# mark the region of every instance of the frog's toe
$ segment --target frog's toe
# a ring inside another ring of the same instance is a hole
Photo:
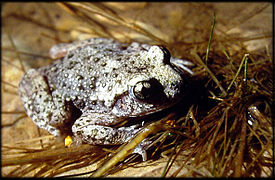
[[[147,160],[147,154],[146,150],[148,149],[148,144],[149,146],[152,142],[145,139],[141,142],[141,143],[136,146],[132,153],[136,153],[141,155],[142,156],[142,160],[145,161]]]
[[[147,155],[146,150],[144,150],[142,146],[141,147],[139,143],[138,147],[137,145],[135,149],[134,149],[132,153],[136,153],[141,155],[142,156],[142,160],[145,161],[147,160]]]

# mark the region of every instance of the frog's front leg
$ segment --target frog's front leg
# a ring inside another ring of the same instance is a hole
[[[48,131],[55,136],[60,136],[60,131],[57,127],[64,123],[66,119],[70,119],[70,111],[66,111],[65,101],[62,101],[56,91],[51,91],[46,77],[41,74],[38,70],[34,69],[29,69],[26,73],[19,84],[18,90],[27,114],[34,122],[37,126],[44,129]]]
[[[107,125],[110,125],[118,120],[118,117],[112,115],[106,114],[102,114],[90,112],[83,113],[78,119],[77,119],[72,127],[72,131],[77,139],[89,144],[98,145],[117,145],[122,144],[130,140],[140,129],[135,127],[137,126],[135,125],[127,127],[114,128]]]

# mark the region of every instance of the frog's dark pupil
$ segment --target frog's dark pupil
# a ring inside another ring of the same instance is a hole
[[[170,61],[171,55],[169,51],[166,47],[162,46],[159,46],[161,50],[162,50],[164,54],[163,63],[166,64],[170,64]]]
[[[148,81],[142,81],[138,83],[137,83],[135,87],[134,88],[134,94],[137,98],[141,100],[148,99],[150,95],[151,92],[150,91],[151,88],[152,90],[151,85]]]
[[[145,81],[141,81],[137,83],[134,87],[133,92],[134,96],[139,100],[148,102],[149,103],[155,103],[153,104],[160,102],[162,98],[163,99],[165,95],[163,91],[164,89],[162,85],[154,78],[152,78],[150,79]]]

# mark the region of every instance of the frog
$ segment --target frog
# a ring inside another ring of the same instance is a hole
[[[91,38],[85,40],[68,43],[57,44],[51,48],[49,53],[52,59],[56,59],[51,64],[37,68],[32,68],[27,71],[22,78],[18,86],[18,91],[26,113],[38,127],[46,130],[53,135],[57,137],[65,134],[71,132],[76,139],[82,143],[94,145],[118,145],[129,141],[142,128],[135,125],[128,126],[114,127],[114,125],[130,118],[140,117],[160,111],[173,105],[181,97],[183,86],[185,82],[182,72],[186,71],[190,74],[194,73],[186,66],[193,65],[188,61],[172,57],[169,51],[166,47],[159,45],[151,45],[134,42],[130,44],[123,43],[109,38]]]

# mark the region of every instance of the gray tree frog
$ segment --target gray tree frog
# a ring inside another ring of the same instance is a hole
[[[63,56],[50,65],[36,69],[31,69],[27,71],[19,84],[19,94],[21,98],[27,114],[34,122],[37,126],[46,130],[55,136],[59,136],[68,132],[72,132],[75,137],[85,143],[105,145],[112,145],[121,144],[128,141],[131,137],[137,133],[139,129],[134,126],[114,128],[113,125],[130,117],[138,117],[161,110],[174,103],[181,93],[181,87],[184,83],[184,80],[180,74],[178,69],[184,69],[190,73],[193,73],[183,65],[191,65],[189,62],[171,57],[169,51],[165,48],[161,46],[152,46],[145,44],[141,44],[134,42],[128,46],[113,40],[104,38],[94,38],[69,44],[62,44],[54,46],[50,51],[50,55],[55,58]]]

